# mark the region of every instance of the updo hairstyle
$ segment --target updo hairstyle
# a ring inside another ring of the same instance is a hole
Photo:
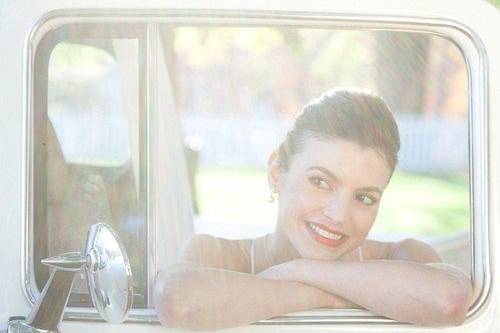
[[[293,156],[301,150],[306,139],[312,137],[322,139],[340,139],[354,142],[363,147],[374,149],[384,156],[392,172],[397,164],[400,145],[399,131],[393,115],[383,99],[371,93],[355,90],[332,90],[309,102],[296,117],[293,128],[287,134],[278,151],[278,162],[281,171],[286,172],[289,168]]]

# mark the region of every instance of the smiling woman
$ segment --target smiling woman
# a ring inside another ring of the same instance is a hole
[[[268,179],[272,198],[278,194],[278,216],[274,232],[254,239],[229,240],[201,234],[193,237],[185,246],[175,267],[158,275],[155,285],[155,305],[161,322],[168,326],[196,329],[213,329],[241,325],[287,313],[316,308],[345,308],[360,307],[396,320],[424,325],[446,325],[462,323],[472,299],[472,287],[468,276],[455,268],[441,263],[441,259],[431,247],[419,241],[408,239],[398,242],[370,241],[367,236],[375,221],[381,198],[395,168],[400,144],[398,129],[391,112],[381,98],[366,92],[341,90],[328,92],[305,106],[279,149],[271,153],[268,162]]]
[[[276,154],[271,155],[269,166],[269,180],[273,191],[280,192],[278,223],[287,223],[281,229],[287,234],[287,238],[302,257],[322,259],[336,259],[359,246],[366,237],[375,219],[381,195],[387,184],[397,162],[397,155],[400,145],[397,127],[391,113],[383,101],[374,95],[348,91],[335,91],[309,103],[297,117],[293,128],[289,133]],[[308,234],[323,244],[330,245],[329,248],[311,246],[304,236]],[[332,240],[324,237],[318,230],[335,234],[338,239]]]

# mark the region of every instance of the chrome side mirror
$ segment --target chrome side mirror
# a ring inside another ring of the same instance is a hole
[[[43,264],[54,267],[50,277],[43,290],[39,299],[33,308],[26,320],[16,319],[9,321],[7,333],[59,333],[58,327],[63,315],[72,287],[74,276],[83,269],[85,274],[92,301],[103,319],[111,323],[120,323],[125,320],[132,305],[133,296],[132,277],[129,261],[123,245],[114,231],[107,224],[99,223],[91,226],[88,233],[84,252],[70,252],[42,260]]]

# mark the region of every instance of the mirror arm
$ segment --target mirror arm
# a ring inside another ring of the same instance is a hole
[[[91,226],[87,236],[85,252],[69,252],[49,258],[43,259],[42,263],[53,268],[52,272],[40,296],[26,320],[21,317],[13,317],[8,321],[7,333],[60,333],[58,328],[63,316],[71,291],[75,275],[79,272],[85,272],[92,301],[103,318],[107,321],[113,323],[121,323],[126,317],[132,305],[132,295],[133,295],[131,270],[127,255],[119,238],[109,226],[100,222]]]
[[[57,333],[59,324],[62,319],[64,310],[68,301],[71,289],[76,272],[54,269],[51,274],[49,280],[42,291],[41,296],[35,305],[27,319],[27,323],[34,328]]]

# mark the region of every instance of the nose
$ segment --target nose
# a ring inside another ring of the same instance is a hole
[[[348,221],[350,206],[350,198],[346,195],[338,192],[331,196],[325,204],[323,211],[323,213],[332,223],[337,224],[343,224]]]

